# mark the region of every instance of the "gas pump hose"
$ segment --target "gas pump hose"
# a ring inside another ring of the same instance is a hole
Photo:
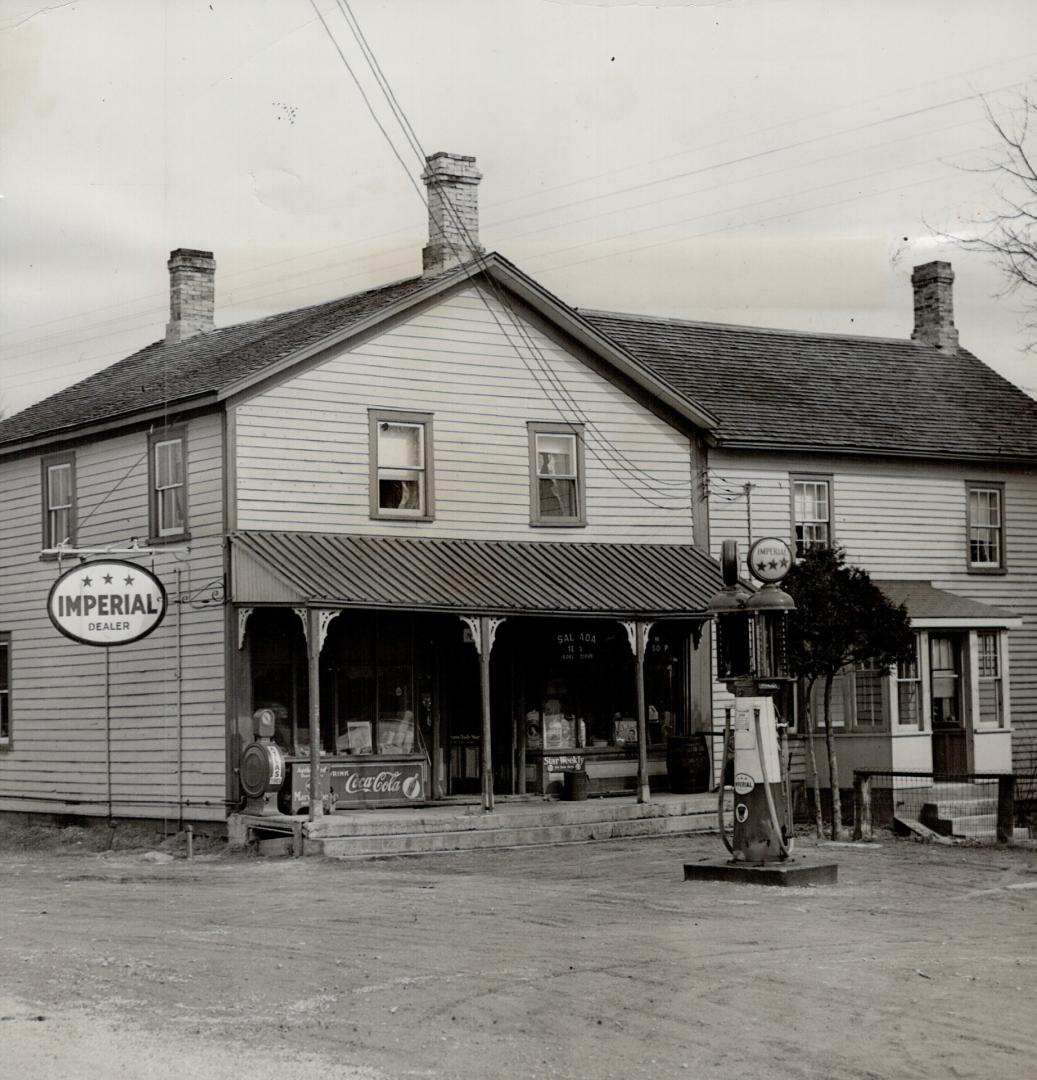
[[[718,819],[720,836],[725,847],[730,854],[734,854],[734,848],[726,833],[724,815],[725,781],[729,756],[729,748],[731,729],[731,714],[730,709],[726,709],[723,742],[722,764],[718,792]]]
[[[759,708],[754,710],[755,728],[756,739],[765,798],[773,830],[777,839],[782,858],[789,858],[792,848],[792,841],[786,842],[782,835],[782,831],[778,819],[766,767]]]

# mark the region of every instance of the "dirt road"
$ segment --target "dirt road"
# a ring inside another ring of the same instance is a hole
[[[438,1080],[542,1077],[599,1080],[646,1078],[881,1078],[1018,1077],[1037,1075],[1037,852],[931,848],[890,839],[877,849],[813,852],[841,864],[839,885],[807,890],[682,882],[682,862],[717,853],[718,841],[704,837],[353,862],[215,857],[155,865],[130,852],[105,855],[8,852],[0,855],[0,1073],[24,1080],[273,1076],[281,1079],[430,1077]]]

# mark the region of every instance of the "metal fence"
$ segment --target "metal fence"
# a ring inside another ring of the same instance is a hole
[[[875,826],[890,825],[898,832],[949,843],[1007,843],[1015,837],[1015,777],[1010,774],[964,774],[934,777],[933,772],[854,770],[854,839],[870,839]]]

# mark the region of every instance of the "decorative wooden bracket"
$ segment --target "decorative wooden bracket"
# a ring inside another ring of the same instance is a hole
[[[643,629],[640,654],[637,647],[637,629],[638,623],[634,621],[621,621],[621,625],[625,628],[632,653],[637,661],[643,662],[645,658],[649,636],[655,623],[651,621],[639,623]]]
[[[319,645],[318,652],[322,651],[325,643],[330,623],[336,617],[342,613],[338,610],[319,610]]]
[[[243,648],[245,639],[247,622],[249,617],[255,609],[251,607],[238,608],[238,647],[239,651]]]
[[[473,643],[476,649],[477,654],[482,655],[481,617],[462,615],[458,617],[466,626],[471,634]],[[487,655],[491,655],[498,628],[505,620],[504,618],[488,618],[488,632]]]
[[[324,646],[330,622],[342,612],[338,610],[319,609],[318,614],[318,656]],[[299,618],[302,624],[304,640],[309,644],[308,637],[308,609],[297,607],[291,608]]]

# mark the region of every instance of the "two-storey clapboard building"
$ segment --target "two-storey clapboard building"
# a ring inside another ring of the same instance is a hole
[[[842,783],[849,787],[853,768],[950,774],[1008,772],[1032,779],[1037,760],[1037,404],[959,345],[954,319],[951,264],[934,262],[916,268],[912,277],[915,326],[910,340],[774,330],[584,311],[590,323],[643,361],[673,388],[688,392],[720,419],[700,482],[709,499],[710,549],[717,555],[724,540],[737,539],[745,556],[751,538],[782,536],[798,553],[813,545],[838,545],[876,580],[890,599],[906,606],[916,633],[915,657],[892,671],[865,664],[842,674],[833,689],[833,729],[838,733]],[[727,692],[717,684],[713,712],[722,725]]]
[[[705,503],[695,495],[712,416],[499,256],[477,254],[474,159],[438,154],[428,161],[430,235],[421,276],[339,300],[219,330],[213,326],[214,260],[208,252],[180,249],[170,257],[171,317],[165,339],[0,424],[0,635],[6,696],[0,746],[0,809],[220,820],[241,801],[238,766],[261,712],[272,713],[289,772],[281,806],[296,812],[310,803],[310,779],[324,772],[328,805],[422,802],[459,794],[553,793],[565,770],[584,765],[596,790],[648,792],[664,773],[667,738],[710,726],[709,648],[701,639],[706,605],[720,580],[705,547]],[[58,634],[46,612],[48,589],[63,569],[99,558],[134,560],[164,581],[171,602],[164,622],[146,638],[117,648],[92,648]]]

